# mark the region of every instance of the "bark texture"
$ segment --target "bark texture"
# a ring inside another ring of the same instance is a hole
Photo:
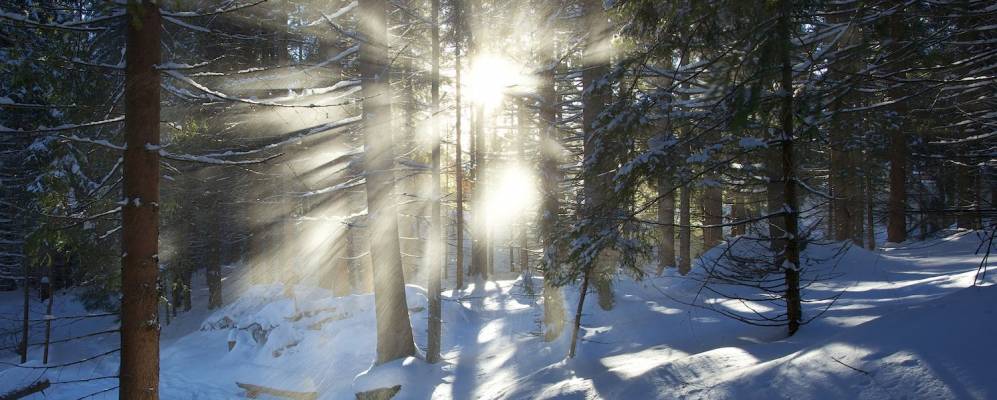
[[[432,110],[431,125],[434,141],[432,152],[432,209],[428,258],[428,294],[429,298],[428,341],[426,356],[428,362],[433,363],[439,362],[442,332],[441,303],[441,271],[445,267],[442,234],[441,204],[440,149],[441,144],[437,117],[439,113],[440,89],[439,65],[440,61],[439,16],[440,0],[431,0],[431,20],[433,24],[431,28],[432,61],[431,72],[432,76],[431,91]]]
[[[159,209],[159,166],[160,76],[156,66],[161,60],[160,40],[161,20],[158,5],[150,0],[129,3],[127,20],[125,98],[125,139],[127,148],[124,152],[123,172],[122,249],[121,352],[119,398],[131,400],[158,399],[159,379],[158,261]]]
[[[387,39],[387,2],[383,0],[361,0],[358,7],[363,36],[366,42],[361,46],[359,57],[364,101],[362,115],[365,132],[365,156],[366,188],[370,242],[370,256],[372,265],[377,333],[377,352],[376,363],[380,364],[416,354],[406,300],[403,270],[400,252],[393,170],[394,159],[391,126],[391,92],[388,80],[389,74]]]
[[[784,215],[783,219],[786,236],[784,252],[785,261],[781,264],[785,275],[788,333],[790,336],[796,333],[801,323],[800,268],[800,239],[798,233],[798,207],[796,177],[796,166],[794,156],[794,110],[792,63],[790,52],[791,46],[790,8],[789,0],[781,0],[778,22],[782,45],[780,57],[781,67],[781,84],[782,98],[780,114],[780,124],[782,132],[782,155]]]

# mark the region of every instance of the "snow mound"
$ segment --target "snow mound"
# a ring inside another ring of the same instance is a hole
[[[369,368],[374,359],[376,344],[373,294],[361,294],[337,297],[325,289],[300,285],[267,284],[251,286],[232,302],[206,318],[198,331],[189,334],[163,347],[163,398],[187,398],[209,394],[215,398],[234,398],[242,395],[235,382],[249,383],[285,390],[319,392],[321,399],[352,397],[354,378]],[[425,320],[427,300],[424,290],[415,286],[407,286],[406,293],[412,322]]]
[[[680,395],[716,398],[773,398],[775,393],[792,393],[792,398],[809,399],[852,398],[857,399],[906,398],[994,398],[997,392],[990,365],[997,356],[997,348],[991,345],[997,334],[997,322],[994,317],[997,309],[997,285],[963,289],[934,301],[909,307],[780,357],[728,373],[721,377],[704,379],[707,389],[689,388]],[[800,337],[788,341],[807,341],[808,336],[817,336],[803,331]],[[641,379],[649,384],[657,373]],[[760,349],[748,348],[746,354],[758,353]]]

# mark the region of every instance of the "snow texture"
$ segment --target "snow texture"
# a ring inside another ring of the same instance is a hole
[[[970,232],[870,252],[854,246],[839,261],[824,261],[835,272],[806,291],[812,299],[843,293],[837,300],[805,303],[804,317],[829,309],[788,339],[783,328],[745,325],[688,303],[737,309],[738,303],[701,294],[696,276],[704,269],[701,263],[687,278],[672,272],[640,282],[620,278],[615,282],[616,306],[612,311],[602,311],[595,300],[586,303],[577,358],[565,361],[568,332],[549,344],[540,337],[541,299],[528,295],[521,278],[474,284],[463,291],[446,290],[443,303],[443,362],[432,366],[416,356],[372,368],[375,347],[373,297],[365,293],[336,298],[324,289],[302,286],[229,284],[227,296],[235,301],[211,314],[204,313],[205,288],[195,288],[195,311],[173,320],[163,331],[161,391],[164,399],[221,399],[244,398],[235,381],[299,391],[318,391],[320,399],[347,399],[360,390],[401,385],[397,399],[671,399],[675,398],[742,399],[870,399],[895,398],[970,399],[997,398],[997,383],[990,367],[997,354],[991,340],[997,336],[997,287],[992,279],[978,287],[971,287],[980,256],[975,253],[980,237]],[[15,368],[16,355],[6,349],[0,356],[0,393],[42,377],[61,382],[117,374],[116,354],[68,367],[45,370]],[[57,318],[85,313],[69,294],[59,293],[53,313],[56,339],[117,327],[113,317],[89,318],[71,322]],[[103,335],[53,346],[53,363],[70,362],[117,348],[117,335]],[[409,284],[406,291],[417,345],[425,347],[427,319],[425,291]],[[76,398],[117,385],[114,379],[56,384],[40,398]],[[21,293],[0,292],[0,329],[17,330]],[[828,257],[822,246],[809,246],[803,256],[807,270]],[[44,302],[32,300],[32,318],[43,319]],[[40,366],[41,347],[34,346],[27,366]],[[566,304],[573,310],[577,288],[565,288]],[[94,397],[117,398],[113,390]],[[538,289],[543,281],[534,277],[533,286]],[[37,323],[32,337],[40,337]]]

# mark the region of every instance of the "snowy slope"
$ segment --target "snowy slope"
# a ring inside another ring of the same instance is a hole
[[[518,279],[474,285],[462,292],[446,291],[444,305],[444,364],[429,365],[414,357],[369,370],[375,352],[373,300],[369,294],[334,298],[322,289],[299,286],[263,285],[246,288],[234,302],[212,314],[188,314],[165,329],[162,347],[162,398],[167,399],[225,399],[245,396],[234,382],[247,382],[292,390],[320,392],[320,399],[347,399],[360,389],[402,383],[401,399],[760,398],[828,399],[847,398],[997,398],[997,383],[988,367],[997,354],[990,342],[997,336],[997,285],[970,288],[980,256],[974,254],[980,239],[972,232],[875,252],[854,248],[828,268],[834,271],[833,278],[813,285],[809,296],[817,298],[844,292],[835,302],[812,302],[805,307],[807,317],[829,308],[792,338],[784,339],[783,328],[750,326],[685,303],[726,305],[701,292],[697,280],[670,274],[638,282],[622,278],[615,283],[616,305],[612,311],[601,311],[594,297],[586,304],[581,344],[576,359],[565,361],[568,333],[550,344],[541,340],[539,322],[543,310]],[[423,289],[410,285],[407,292],[416,340],[421,347],[426,343],[426,298]],[[60,385],[47,391],[49,398],[76,398],[114,384],[88,382]],[[47,373],[51,378],[84,377],[88,371],[113,374],[114,360]],[[0,392],[39,375],[0,366]],[[59,354],[65,361],[98,351],[100,343]],[[809,248],[810,258],[822,261],[830,249]],[[577,299],[577,289],[565,289],[569,310]],[[236,342],[229,352],[228,340]]]

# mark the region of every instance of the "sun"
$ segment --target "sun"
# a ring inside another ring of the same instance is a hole
[[[524,66],[508,58],[493,54],[485,54],[477,57],[472,61],[468,79],[468,85],[469,95],[474,102],[484,105],[485,109],[490,111],[498,108],[505,96],[513,93],[526,91],[533,86],[533,80]]]
[[[535,174],[525,167],[518,164],[502,165],[496,170],[492,186],[486,189],[486,203],[487,223],[492,226],[504,226],[519,218],[537,203],[538,196]]]

